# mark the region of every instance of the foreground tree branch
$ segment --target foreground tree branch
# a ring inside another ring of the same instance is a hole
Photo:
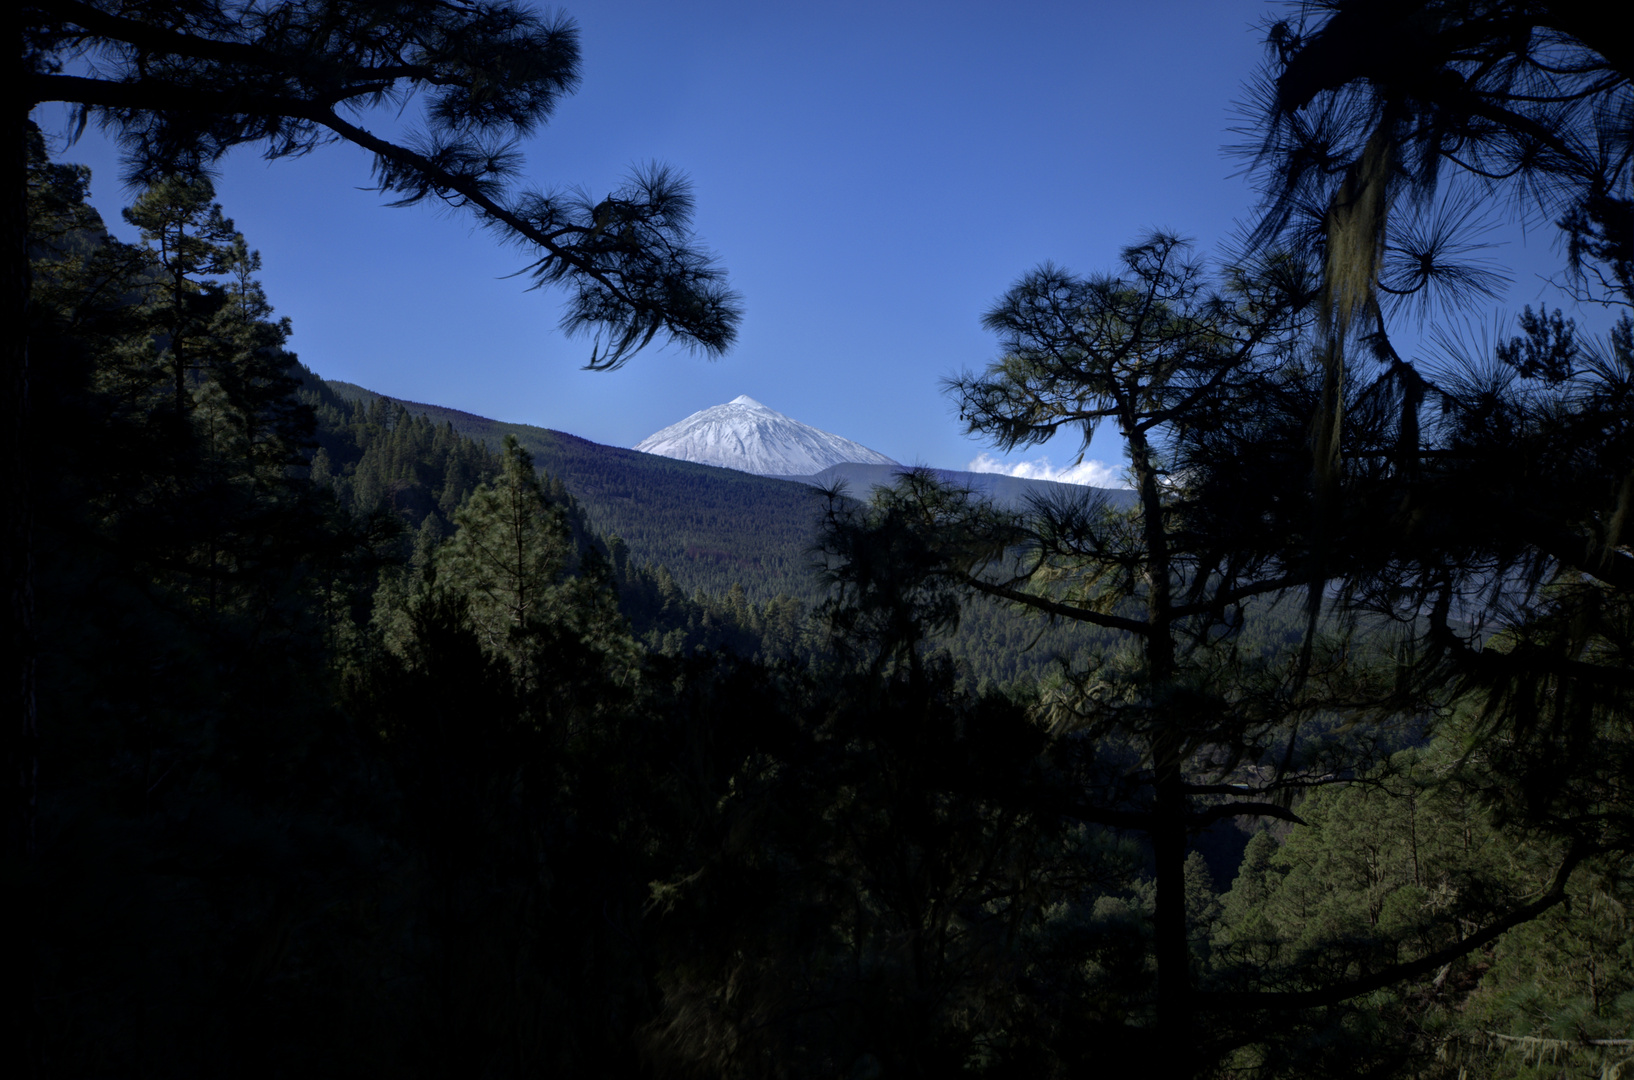
[[[1200,992],[1198,996],[1199,1009],[1212,1013],[1234,1013],[1261,1010],[1284,1012],[1336,1005],[1356,997],[1424,976],[1494,941],[1508,931],[1531,921],[1566,900],[1568,883],[1573,872],[1583,861],[1586,854],[1574,845],[1560,865],[1549,885],[1538,899],[1485,926],[1454,944],[1431,952],[1415,960],[1391,966],[1365,977],[1308,991],[1270,991],[1247,993]]]

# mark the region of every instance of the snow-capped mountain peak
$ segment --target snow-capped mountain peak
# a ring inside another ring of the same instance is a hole
[[[834,465],[847,462],[896,465],[892,459],[853,441],[801,423],[766,406],[745,394],[729,402],[702,410],[648,437],[633,448],[640,451],[762,475],[783,476],[810,476]]]

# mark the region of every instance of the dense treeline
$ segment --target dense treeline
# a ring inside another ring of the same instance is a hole
[[[459,436],[446,424],[440,426],[379,401],[371,407],[358,407],[334,394],[321,379],[305,372],[300,399],[314,411],[317,441],[310,465],[313,484],[331,487],[341,505],[358,516],[384,508],[395,514],[415,534],[426,529],[429,539],[440,539],[453,531],[453,514],[478,485],[491,480],[499,473],[498,459],[481,445]]]
[[[1137,487],[1130,507],[1067,499],[1014,512],[914,473],[862,504],[834,496],[816,508],[820,593],[761,598],[741,579],[691,595],[581,509],[573,488],[514,437],[486,445],[389,402],[342,399],[299,367],[255,277],[257,258],[197,175],[157,177],[126,212],[142,243],[115,241],[85,201],[85,170],[49,162],[35,138],[28,175],[34,561],[24,582],[38,600],[39,787],[30,844],[10,851],[14,1041],[36,1075],[1078,1076],[1095,1070],[1181,1076],[1613,1077],[1634,1061],[1634,829],[1629,526],[1634,498],[1634,322],[1595,342],[1562,317],[1532,315],[1467,377],[1425,378],[1390,347],[1387,309],[1445,271],[1387,212],[1443,167],[1548,178],[1579,265],[1609,307],[1632,303],[1627,161],[1584,151],[1628,102],[1619,56],[1519,5],[1334,5],[1314,27],[1281,26],[1266,148],[1277,212],[1242,257],[1212,268],[1162,233],[1133,243],[1114,272],[1085,278],[1049,265],[1021,278],[987,316],[1002,355],[950,384],[972,429],[1007,447],[1106,421],[1120,427]],[[1028,609],[1059,660],[1025,678],[1003,642],[1000,608]],[[1350,121],[1327,133],[1289,118],[1313,99]],[[1413,55],[1368,68],[1404,31],[1389,19],[1416,19]],[[1445,78],[1409,79],[1441,47]]]
[[[391,550],[394,564],[424,570],[443,541],[457,532],[457,513],[483,485],[491,484],[503,473],[503,455],[443,424],[381,397],[340,396],[320,377],[300,368],[299,400],[313,411],[315,426],[309,469],[312,485],[330,491],[345,514],[373,529]],[[557,476],[541,473],[539,496],[561,512],[568,534],[564,569],[575,574],[583,560],[603,561],[619,598],[619,607],[637,635],[653,649],[676,654],[727,649],[745,656],[784,655],[820,648],[805,617],[807,606],[783,595],[752,604],[740,583],[715,598],[700,591],[684,595],[666,568],[635,562],[622,538],[599,535],[580,503]]]

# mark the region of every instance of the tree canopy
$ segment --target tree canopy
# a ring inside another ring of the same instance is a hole
[[[1258,171],[1268,199],[1259,241],[1321,254],[1326,378],[1314,425],[1321,526],[1333,544],[1324,552],[1356,605],[1418,629],[1412,653],[1423,687],[1453,685],[1482,694],[1490,727],[1516,740],[1517,797],[1528,815],[1576,836],[1584,850],[1618,849],[1629,834],[1627,821],[1608,804],[1604,769],[1626,761],[1627,611],[1634,598],[1628,543],[1634,457],[1627,426],[1634,353],[1634,53],[1592,6],[1578,3],[1426,3],[1316,5],[1271,29],[1272,62],[1259,83]],[[1560,312],[1519,312],[1519,333],[1481,350],[1460,347],[1446,326],[1462,317],[1474,277],[1458,264],[1459,222],[1438,215],[1464,198],[1502,198],[1517,218],[1552,221],[1564,241],[1566,263],[1559,285],[1617,317],[1604,337],[1581,332]],[[1391,320],[1407,304],[1445,284],[1435,319],[1443,327],[1444,355],[1401,356],[1391,342]],[[1366,345],[1347,367],[1346,342]]]
[[[401,206],[431,200],[470,211],[502,241],[522,247],[535,283],[568,290],[563,328],[607,335],[592,351],[589,367],[614,368],[659,336],[714,354],[733,341],[740,310],[722,272],[690,232],[693,200],[681,175],[659,165],[639,169],[618,189],[598,198],[579,190],[517,187],[523,160],[517,142],[537,129],[580,81],[578,29],[565,14],[540,14],[519,3],[491,0],[460,4],[416,0],[384,6],[355,0],[290,0],[271,4],[226,0],[181,4],[135,4],[90,0],[44,0],[23,5],[23,103],[65,102],[74,108],[80,125],[95,122],[109,130],[126,151],[129,179],[139,183],[206,170],[236,145],[255,145],[270,159],[305,154],[326,143],[347,141],[373,154],[375,186]],[[368,114],[389,112],[408,119],[400,135],[384,137],[362,125]]]

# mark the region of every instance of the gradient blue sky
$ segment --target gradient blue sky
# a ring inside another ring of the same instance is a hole
[[[223,162],[217,195],[262,259],[270,300],[295,325],[292,346],[317,373],[394,395],[628,446],[693,412],[746,393],[777,410],[909,462],[962,469],[989,447],[964,435],[939,379],[993,357],[979,315],[1020,274],[1046,258],[1084,272],[1109,268],[1120,247],[1154,225],[1179,231],[1211,251],[1250,213],[1254,194],[1225,154],[1243,85],[1262,60],[1260,24],[1282,8],[1256,0],[1130,3],[831,3],[819,5],[588,0],[565,5],[581,29],[584,85],[525,147],[529,183],[607,192],[633,163],[657,159],[689,174],[696,190],[698,231],[728,269],[748,311],[736,349],[720,361],[653,347],[613,374],[581,371],[591,344],[557,332],[558,298],[511,277],[524,261],[460,215],[383,206],[362,151],[335,145],[298,160],[266,163],[246,149]],[[133,238],[117,212],[126,201],[113,149],[94,131],[56,155],[94,167],[93,198],[116,233]],[[1552,230],[1535,230],[1528,243],[1515,233],[1503,259],[1553,266]],[[1063,437],[1048,447],[1010,456],[1011,463],[1047,456],[1064,466],[1078,448]],[[1538,302],[1536,275],[1522,274],[1506,303]],[[1091,455],[1116,464],[1119,445],[1105,432]],[[47,135],[65,131],[60,113],[40,112]],[[384,130],[393,120],[378,114],[364,123]]]

